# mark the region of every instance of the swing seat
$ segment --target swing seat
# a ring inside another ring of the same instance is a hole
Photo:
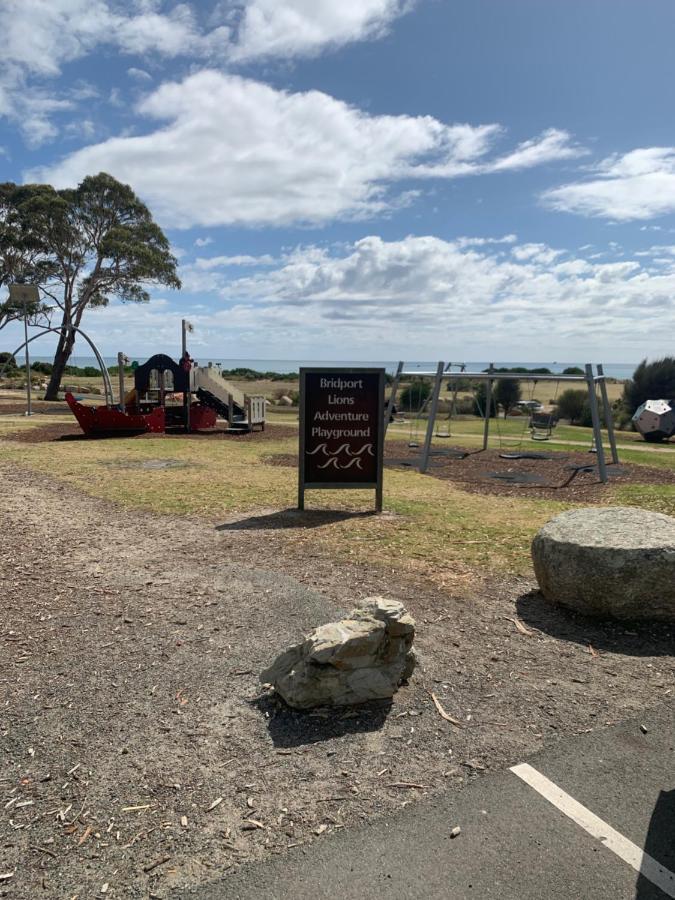
[[[529,427],[531,435],[531,439],[537,441],[546,441],[551,438],[553,429],[558,422],[553,415],[549,414],[540,415],[531,415],[529,422]]]
[[[434,435],[438,438],[450,438],[451,436],[449,430],[445,430],[447,431],[436,431]]]

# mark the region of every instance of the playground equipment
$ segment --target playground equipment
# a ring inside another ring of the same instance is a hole
[[[664,399],[656,400],[650,399],[639,406],[633,416],[632,421],[636,429],[647,442],[658,442],[666,440],[675,435],[675,399],[668,400]]]
[[[433,378],[431,393],[424,405],[428,410],[426,434],[416,466],[421,473],[426,473],[432,453],[432,445],[442,384],[444,380],[455,382],[459,379],[485,382],[486,390],[483,431],[482,450],[488,450],[490,418],[488,413],[492,404],[494,382],[502,379],[533,383],[554,381],[558,384],[562,382],[586,383],[593,426],[593,444],[597,457],[597,463],[600,480],[605,484],[608,480],[608,475],[605,451],[602,439],[600,405],[602,409],[613,464],[619,464],[611,407],[609,403],[603,366],[598,364],[595,372],[591,363],[586,364],[584,375],[557,375],[497,372],[492,364],[484,372],[472,372],[464,370],[456,372],[449,371],[444,362],[439,362],[435,371],[426,372],[417,370],[405,371],[405,363],[399,362],[392,384],[392,389],[385,415],[385,430],[389,423],[391,411],[395,404],[397,391],[402,378]],[[531,416],[529,425],[533,439],[550,439],[553,426],[549,417],[545,428],[533,425]],[[543,433],[544,437],[535,437],[535,431]],[[600,389],[600,400],[596,393],[596,386]]]
[[[123,399],[119,406],[90,407],[78,402],[71,393],[66,393],[66,401],[86,435],[147,432],[160,433],[168,430],[199,431],[214,427],[218,415],[227,420],[231,433],[246,433],[258,428],[265,430],[265,398],[261,396],[246,396],[222,377],[220,367],[211,363],[204,367],[192,364],[187,354],[178,364],[165,354],[156,354],[134,370],[134,388],[125,394],[123,370],[120,366],[120,394]]]
[[[215,426],[218,414],[228,421],[228,430],[233,433],[247,433],[258,427],[264,431],[266,402],[263,396],[247,396],[224,379],[220,367],[209,362],[206,367],[193,364],[186,349],[186,335],[193,327],[183,319],[182,356],[180,364],[162,353],[154,356],[134,371],[134,390],[124,393],[124,354],[118,354],[120,404],[115,404],[110,375],[100,352],[90,337],[80,328],[70,324],[56,328],[44,325],[28,325],[27,313],[24,317],[25,339],[0,368],[1,378],[10,360],[25,349],[27,374],[27,415],[31,414],[30,370],[28,348],[32,342],[47,334],[66,335],[72,332],[82,337],[89,345],[99,365],[104,386],[105,406],[94,407],[82,404],[70,393],[66,393],[65,399],[86,435],[155,432],[164,432],[169,429],[197,431]],[[37,333],[28,338],[28,327],[37,328]]]

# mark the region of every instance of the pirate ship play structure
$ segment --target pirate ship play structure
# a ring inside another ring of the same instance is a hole
[[[227,420],[230,433],[243,433],[265,428],[265,397],[245,395],[224,378],[218,365],[209,364],[205,366],[194,365],[187,355],[178,363],[165,354],[156,354],[134,370],[134,388],[125,393],[123,364],[119,366],[121,403],[116,406],[111,403],[94,407],[82,404],[70,393],[66,393],[66,401],[86,435],[130,434],[147,432],[188,431],[193,432],[213,428],[218,417]]]

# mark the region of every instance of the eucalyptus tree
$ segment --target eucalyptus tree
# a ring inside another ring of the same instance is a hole
[[[171,253],[169,243],[161,228],[155,223],[149,210],[131,188],[105,173],[85,178],[76,188],[57,190],[49,185],[12,186],[19,192],[15,215],[27,223],[35,245],[35,282],[39,285],[42,296],[56,307],[61,329],[45,399],[56,399],[61,380],[75,343],[76,333],[71,326],[79,328],[87,309],[107,306],[113,298],[126,302],[149,302],[148,288],[154,284],[180,289],[176,259]],[[15,231],[15,244],[8,237],[11,253],[18,249],[21,232]]]

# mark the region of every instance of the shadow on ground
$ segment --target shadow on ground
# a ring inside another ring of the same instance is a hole
[[[276,694],[267,694],[250,702],[267,718],[267,726],[275,748],[292,748],[341,737],[347,734],[372,732],[382,729],[392,707],[391,700],[375,701],[355,707],[344,707],[333,709],[307,710],[295,710],[288,706]]]
[[[617,653],[633,656],[672,656],[675,646],[675,627],[664,622],[618,622],[585,617],[547,601],[539,591],[534,590],[520,596],[516,602],[519,617],[526,624],[558,639]]]
[[[675,847],[672,839],[675,834],[675,790],[661,791],[653,811],[644,847],[645,853],[670,870],[675,869]],[[667,895],[641,873],[637,879],[635,900],[660,900]]]
[[[264,530],[276,530],[294,528],[312,528],[347,520],[372,517],[377,514],[373,511],[356,511],[358,512],[320,510],[302,511],[292,508],[268,514],[253,516],[231,522],[220,524],[215,527],[215,531]]]

